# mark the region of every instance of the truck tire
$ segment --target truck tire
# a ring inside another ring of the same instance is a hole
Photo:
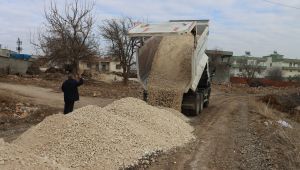
[[[209,101],[207,101],[203,104],[204,108],[207,108],[209,105]]]
[[[201,92],[199,95],[200,95],[200,109],[199,114],[203,111],[204,105],[204,96]]]
[[[201,103],[200,95],[197,93],[196,92],[194,103],[194,108],[193,113],[194,111],[193,115],[196,116],[200,113],[200,101]]]
[[[193,115],[196,116],[200,114],[202,112],[203,108],[203,94],[199,93],[196,93],[194,102],[194,106]]]

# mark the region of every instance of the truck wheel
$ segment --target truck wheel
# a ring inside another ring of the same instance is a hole
[[[197,116],[198,115],[202,112],[203,108],[203,95],[200,93],[196,93],[195,99],[194,102],[194,108],[193,113],[194,111],[193,115]]]
[[[209,101],[207,101],[203,104],[204,108],[207,108],[209,105]]]
[[[199,94],[200,98],[200,109],[199,114],[203,111],[204,105],[204,97],[202,93]]]

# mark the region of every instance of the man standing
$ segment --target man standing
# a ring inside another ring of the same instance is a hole
[[[79,81],[75,80],[72,74],[69,74],[68,76],[68,80],[64,81],[64,82],[62,85],[62,90],[64,93],[64,103],[65,101],[64,110],[64,114],[67,114],[73,111],[74,103],[74,102],[79,100],[78,86],[82,85],[83,83],[83,79],[78,74]]]

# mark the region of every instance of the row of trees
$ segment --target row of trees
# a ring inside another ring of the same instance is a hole
[[[256,78],[258,74],[261,74],[263,70],[262,67],[257,64],[248,64],[246,60],[244,61],[246,62],[242,62],[240,67],[242,72],[240,76],[241,76],[250,80]],[[266,77],[271,80],[275,80],[279,81],[283,80],[282,70],[280,68],[276,67],[273,68],[268,70],[266,74]]]
[[[95,34],[95,17],[93,14],[94,4],[86,2],[80,4],[78,0],[74,0],[73,3],[66,3],[63,10],[59,10],[55,2],[51,2],[50,8],[45,10],[45,17],[46,21],[44,27],[46,29],[39,34],[37,42],[32,42],[38,51],[41,51],[43,56],[45,56],[49,62],[56,64],[68,64],[72,66],[72,73],[79,73],[79,60],[91,61],[100,54],[99,47],[99,38]],[[106,54],[113,57],[117,57],[120,61],[121,66],[123,70],[123,75],[124,83],[127,84],[131,66],[135,64],[134,57],[136,48],[140,43],[138,39],[132,39],[127,36],[128,30],[134,25],[134,21],[128,17],[126,18],[105,20],[100,26],[96,26],[98,31],[100,32],[100,36],[105,40],[108,47],[107,48]]]

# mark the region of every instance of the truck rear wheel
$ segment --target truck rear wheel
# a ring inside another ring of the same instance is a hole
[[[204,108],[207,108],[209,105],[209,101],[207,101],[203,104]]]
[[[203,94],[199,93],[196,93],[195,99],[194,102],[194,106],[193,115],[197,116],[198,115],[202,112],[203,108]]]

